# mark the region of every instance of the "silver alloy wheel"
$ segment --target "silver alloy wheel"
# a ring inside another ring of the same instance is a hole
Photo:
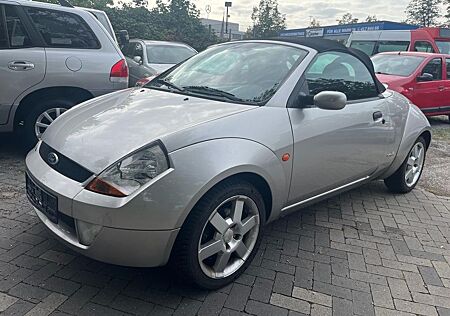
[[[256,204],[250,197],[239,195],[227,199],[223,202],[214,210],[203,228],[198,245],[198,261],[203,272],[208,276],[215,279],[219,279],[227,277],[236,272],[245,262],[251,253],[256,243],[259,233],[260,220],[258,208]]]
[[[48,109],[38,116],[38,117],[35,123],[35,134],[38,139],[40,139],[42,135],[51,123],[63,113],[68,110],[65,108],[50,108],[52,109]]]
[[[424,162],[425,152],[424,146],[421,142],[417,142],[410,151],[406,165],[405,180],[407,186],[410,187],[414,186],[417,182],[420,176],[423,166]]]

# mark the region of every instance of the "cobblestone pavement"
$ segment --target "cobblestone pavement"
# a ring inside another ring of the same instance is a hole
[[[406,195],[390,195],[380,181],[370,184],[319,204],[275,222],[267,228],[262,244],[252,265],[236,282],[218,291],[210,292],[191,288],[179,283],[166,268],[150,269],[127,268],[105,264],[80,256],[61,245],[48,234],[33,212],[24,195],[24,171],[23,156],[0,142],[0,315],[6,315],[181,315],[185,316],[194,315],[321,315],[450,315],[450,198],[440,197],[419,188]]]

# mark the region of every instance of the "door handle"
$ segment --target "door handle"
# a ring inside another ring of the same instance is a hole
[[[15,71],[22,71],[31,70],[35,68],[35,66],[33,63],[25,61],[13,61],[8,64],[8,68]]]
[[[373,113],[373,120],[376,121],[382,118],[383,116],[383,115],[381,111],[377,111]]]
[[[446,88],[445,86],[439,86],[438,89],[439,91],[443,91],[447,89]]]
[[[383,113],[381,111],[377,111],[373,113],[373,119],[376,123],[377,122],[381,121],[382,124],[385,124],[386,121],[385,120],[383,117]]]

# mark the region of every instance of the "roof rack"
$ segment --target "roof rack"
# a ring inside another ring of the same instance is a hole
[[[72,8],[74,7],[71,3],[66,0],[58,0],[60,5],[66,7],[72,7]]]

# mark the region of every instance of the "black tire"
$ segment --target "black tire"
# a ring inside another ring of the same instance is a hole
[[[29,111],[25,113],[24,120],[24,125],[19,127],[17,132],[21,142],[23,149],[28,150],[34,147],[38,140],[35,131],[35,127],[36,121],[41,114],[50,109],[55,108],[61,108],[68,109],[78,103],[70,100],[58,99],[51,99],[47,100],[39,101],[33,105],[29,105]]]
[[[402,164],[394,174],[384,180],[385,184],[390,191],[394,193],[402,193],[402,194],[410,192],[416,186],[420,179],[425,161],[426,157],[427,144],[425,139],[421,135],[414,143],[407,156]],[[421,170],[419,176],[417,180],[413,185],[409,186],[406,181],[405,177],[407,169],[407,162],[410,156],[412,150],[418,142],[422,143],[424,150],[424,158]]]
[[[245,181],[231,179],[231,180],[222,182],[206,193],[193,209],[187,218],[180,231],[171,255],[170,265],[174,271],[182,280],[198,287],[211,290],[220,288],[228,284],[237,278],[246,269],[253,259],[260,245],[266,214],[264,202],[262,196],[253,185]],[[245,195],[255,202],[258,209],[260,221],[257,239],[252,251],[240,268],[231,275],[219,279],[211,278],[203,272],[198,259],[198,247],[205,225],[216,208],[228,199],[237,195]]]

